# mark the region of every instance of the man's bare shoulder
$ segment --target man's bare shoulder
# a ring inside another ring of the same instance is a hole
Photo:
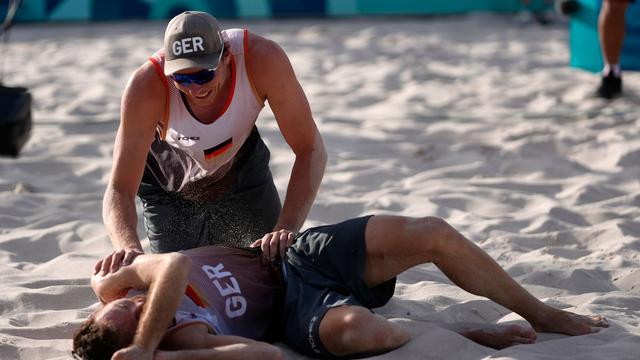
[[[278,84],[282,81],[294,78],[292,68],[289,60],[284,50],[274,41],[250,32],[249,35],[249,68],[255,83],[257,90],[265,100],[272,89],[279,88]]]
[[[248,33],[249,39],[249,50],[252,55],[268,55],[273,52],[279,49],[279,45],[274,41],[253,32],[249,31]]]
[[[164,82],[160,75],[157,71],[154,64],[150,61],[147,61],[133,72],[126,86],[126,92],[133,96],[137,97],[142,96],[146,98],[156,95],[163,96],[158,100],[164,100],[165,89],[164,88]]]
[[[158,119],[162,119],[165,109],[168,93],[164,79],[156,70],[154,64],[149,61],[147,61],[132,74],[125,88],[122,98],[122,117],[121,122],[129,124],[136,124],[136,126],[142,126],[147,129],[155,129]]]
[[[288,62],[287,56],[281,46],[274,41],[254,33],[249,32],[249,55],[256,67],[266,70],[275,65],[276,66],[284,62]]]

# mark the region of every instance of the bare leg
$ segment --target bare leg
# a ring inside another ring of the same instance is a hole
[[[410,336],[408,332],[380,316],[372,313],[366,307],[345,305],[329,310],[321,321],[319,329],[320,338],[325,348],[334,355],[341,356],[364,353],[369,354],[382,353],[399,347],[410,340]]]
[[[604,0],[602,6],[599,17],[598,25],[599,31],[599,38],[604,60],[608,64],[619,64],[621,51],[625,32],[625,14],[628,4],[628,0]]]
[[[609,325],[604,318],[597,316],[583,316],[553,308],[539,301],[518,284],[487,254],[441,219],[433,217],[419,218],[412,218],[388,216],[375,216],[369,221],[366,231],[366,240],[367,256],[364,279],[368,286],[373,287],[414,266],[428,262],[433,262],[458,286],[473,294],[486,297],[519,314],[529,321],[536,331],[556,332],[571,335],[589,334]]]
[[[364,307],[347,305],[331,309],[325,316],[320,325],[320,337],[323,344],[328,351],[337,356],[344,356],[358,354],[376,354],[386,352],[399,347],[410,340],[410,335],[403,329],[380,316],[372,313]],[[498,349],[521,344],[533,344],[536,339],[536,333],[531,329],[516,325],[499,325],[460,323],[446,324],[445,327],[462,335],[482,345]]]

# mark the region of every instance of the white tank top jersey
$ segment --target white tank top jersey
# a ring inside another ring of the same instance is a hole
[[[201,122],[192,115],[184,97],[174,85],[172,79],[163,72],[165,58],[163,49],[159,50],[149,59],[162,79],[168,94],[165,110],[164,119],[158,122],[158,137],[172,147],[168,155],[166,146],[155,146],[158,141],[152,145],[150,154],[162,171],[154,172],[159,183],[169,191],[179,191],[189,184],[207,177],[209,181],[215,181],[223,177],[231,166],[234,158],[253,129],[258,115],[264,104],[257,94],[252,80],[247,70],[246,60],[248,52],[248,31],[244,29],[230,29],[222,31],[222,38],[228,43],[231,58],[230,93],[220,113],[210,119],[203,120],[208,123]]]

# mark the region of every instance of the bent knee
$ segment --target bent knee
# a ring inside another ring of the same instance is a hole
[[[465,238],[443,219],[438,217],[430,217],[418,218],[418,231],[417,238],[420,239],[420,248],[425,252],[435,255],[446,252],[447,253],[451,252],[453,247],[458,245]]]
[[[344,327],[342,334],[342,338],[346,348],[351,344],[358,344],[367,350],[367,352],[379,352],[386,351],[397,348],[405,343],[410,339],[410,335],[404,330],[380,316],[372,313],[365,309],[359,313],[355,313],[345,318]]]
[[[405,343],[410,339],[410,335],[405,331],[378,315],[373,314],[367,308],[347,306],[340,309],[342,313],[337,318],[333,317],[331,326],[323,329],[321,324],[321,337],[323,344],[332,354],[340,356],[366,352],[380,352],[390,350],[399,347]]]
[[[443,219],[439,217],[432,216],[423,217],[418,219],[421,226],[427,231],[433,233],[444,234],[454,229],[448,224],[448,222]]]
[[[345,337],[359,331],[362,327],[366,326],[367,322],[374,316],[369,309],[357,306],[350,306],[344,308],[347,310],[342,317],[339,323],[340,330]]]
[[[356,337],[361,328],[363,328],[372,315],[368,309],[362,307],[346,305],[331,310],[322,322],[320,327],[321,333],[326,338],[336,340],[335,342],[342,344],[350,343],[352,338]]]

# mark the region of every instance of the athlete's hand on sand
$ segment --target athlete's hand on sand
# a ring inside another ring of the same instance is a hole
[[[115,273],[120,267],[125,266],[131,264],[137,255],[143,254],[142,250],[135,248],[126,248],[122,249],[116,250],[102,259],[97,262],[94,269],[94,275],[100,273],[103,275],[110,273]]]
[[[256,247],[260,246],[264,257],[272,261],[278,255],[283,259],[287,249],[287,248],[293,244],[295,240],[294,232],[284,229],[280,229],[280,230],[265,234],[262,238],[257,240],[249,246]]]
[[[148,352],[139,347],[135,345],[130,346],[122,349],[118,351],[112,356],[112,360],[154,360],[154,351]]]

